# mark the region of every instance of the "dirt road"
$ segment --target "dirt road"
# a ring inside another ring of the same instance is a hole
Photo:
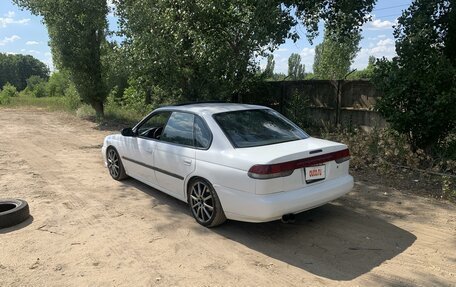
[[[0,286],[456,286],[456,209],[452,204],[413,195],[409,190],[398,190],[368,183],[357,177],[354,190],[342,199],[314,210],[300,214],[294,225],[275,222],[260,224],[230,222],[216,229],[207,229],[196,224],[185,204],[131,179],[120,183],[111,179],[102,163],[100,148],[104,136],[112,132],[98,130],[95,124],[66,115],[35,110],[0,109],[0,198],[12,197],[25,199],[29,202],[33,218],[15,227],[0,230]]]

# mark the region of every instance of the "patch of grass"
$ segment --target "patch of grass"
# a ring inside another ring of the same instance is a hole
[[[16,97],[11,97],[9,103],[3,106],[10,107],[36,107],[43,108],[50,111],[73,111],[69,105],[68,100],[64,97],[46,97],[38,98],[30,96],[18,96]]]
[[[8,107],[36,107],[45,109],[49,111],[63,111],[72,113],[81,118],[98,122],[99,124],[118,127],[125,126],[132,126],[142,119],[149,111],[145,112],[122,106],[109,102],[105,106],[105,115],[104,119],[97,119],[93,108],[89,105],[81,103],[78,97],[69,96],[67,97],[44,97],[38,98],[25,94],[8,98],[9,101],[2,104],[1,106]]]

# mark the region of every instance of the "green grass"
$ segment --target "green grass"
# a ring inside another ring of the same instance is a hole
[[[106,105],[105,110],[105,116],[104,120],[107,121],[113,122],[120,123],[132,126],[141,120],[141,119],[146,115],[141,113],[134,110],[128,109],[115,105]]]
[[[13,108],[18,107],[35,107],[42,108],[49,111],[62,111],[70,113],[82,118],[99,122],[97,123],[113,126],[133,126],[146,115],[144,113],[140,112],[113,104],[106,104],[105,109],[105,117],[101,120],[96,118],[94,109],[89,105],[76,102],[70,98],[64,97],[44,97],[38,98],[26,95],[22,95],[15,97],[11,97],[9,102],[0,106]]]
[[[43,108],[50,111],[71,111],[71,108],[70,108],[66,98],[62,97],[47,97],[39,98],[28,96],[19,96],[15,97],[11,97],[9,103],[3,106],[8,107],[36,107]]]

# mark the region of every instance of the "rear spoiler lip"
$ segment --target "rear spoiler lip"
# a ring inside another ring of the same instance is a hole
[[[335,161],[339,164],[350,159],[350,153],[348,148],[340,150],[323,154],[295,160],[280,163],[270,164],[258,164],[251,167],[248,172],[249,177],[257,179],[267,179],[287,176],[291,175],[294,170],[307,167],[313,166],[327,162],[331,161]]]

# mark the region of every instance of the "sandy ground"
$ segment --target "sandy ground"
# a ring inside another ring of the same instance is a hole
[[[354,190],[343,198],[319,208],[298,215],[295,225],[278,222],[252,224],[232,221],[216,229],[206,229],[195,222],[185,204],[132,179],[120,183],[111,179],[102,163],[100,148],[103,138],[111,131],[100,131],[95,124],[63,114],[21,109],[17,110],[0,109],[0,198],[12,197],[25,199],[29,202],[33,218],[15,227],[0,230],[0,286],[456,286],[456,213],[454,204],[414,195],[412,190],[399,190],[371,183],[366,179],[357,177]]]

